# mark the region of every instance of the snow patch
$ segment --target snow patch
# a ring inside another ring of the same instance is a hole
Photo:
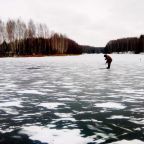
[[[127,107],[119,103],[111,102],[107,102],[105,103],[101,103],[95,104],[95,107],[107,108],[114,109],[123,109]]]
[[[116,142],[110,143],[113,144],[144,144],[144,142],[143,142],[139,140],[135,139],[136,140],[127,141],[129,140],[123,140]]]
[[[60,98],[57,100],[62,101],[74,101],[76,99],[72,98]]]
[[[24,107],[22,106],[20,101],[14,102],[16,101],[12,101],[10,102],[6,102],[0,103],[0,108],[7,107],[13,107],[11,106],[20,107]]]
[[[42,103],[37,106],[40,106],[45,107],[49,109],[55,109],[59,106],[62,106],[66,104],[63,103]]]
[[[106,119],[129,119],[129,117],[127,117],[120,115],[114,115],[116,116],[112,116]]]
[[[54,114],[60,117],[67,118],[68,117],[72,117],[72,114],[70,113],[56,113]]]
[[[40,92],[36,90],[20,90],[22,91],[17,91],[17,93],[22,94],[34,94],[41,95],[45,95],[47,93]]]
[[[51,144],[86,144],[90,142],[93,142],[93,137],[88,137],[86,138],[81,136],[80,134],[80,130],[78,129],[63,129],[59,130],[55,129],[51,129],[44,127],[34,126],[30,126],[28,127],[23,127],[22,131],[20,133],[24,134],[28,134],[29,135],[31,139],[36,140],[40,140],[38,141],[45,142]]]

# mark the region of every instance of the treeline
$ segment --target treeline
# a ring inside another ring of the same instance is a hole
[[[27,23],[26,23],[19,19],[17,20],[13,20],[11,19],[4,23],[1,19],[0,22],[0,55],[1,57],[6,56],[24,56],[45,55],[64,54],[80,54],[82,53],[82,49],[80,45],[79,45],[74,41],[68,38],[64,35],[53,32],[50,32],[46,25],[44,24],[35,24],[32,19]]]
[[[99,53],[97,54],[101,53],[104,53],[104,47],[96,47],[84,45],[81,45],[82,49],[82,52],[85,53],[91,54],[94,53]]]
[[[131,52],[137,54],[143,52],[144,52],[144,35],[142,35],[138,38],[136,37],[130,38],[126,38],[114,40],[112,40],[109,42],[107,44],[104,50],[105,53],[114,53],[112,52],[120,53],[124,53]]]

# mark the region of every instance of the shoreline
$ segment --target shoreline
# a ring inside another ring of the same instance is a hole
[[[56,56],[74,56],[83,55],[81,54],[55,54],[51,55],[21,55],[17,56],[19,55],[13,56],[3,56],[1,57],[0,55],[0,58],[22,58],[35,57],[43,57]]]

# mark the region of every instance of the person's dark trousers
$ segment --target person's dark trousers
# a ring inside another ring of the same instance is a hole
[[[111,63],[108,63],[108,65],[107,69],[110,69]]]

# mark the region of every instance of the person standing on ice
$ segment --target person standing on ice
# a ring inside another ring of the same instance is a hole
[[[105,54],[104,56],[107,64],[108,64],[107,70],[108,68],[109,70],[111,65],[112,59],[109,55]]]

